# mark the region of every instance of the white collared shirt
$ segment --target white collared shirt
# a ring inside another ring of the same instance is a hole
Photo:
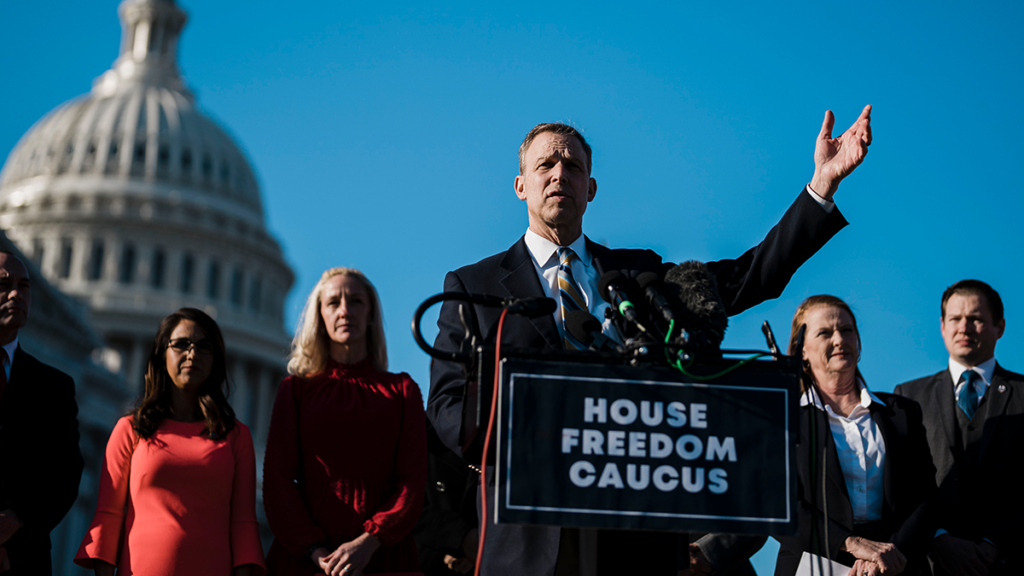
[[[966,383],[959,381],[962,375],[967,369],[972,369],[982,377],[973,380],[973,391],[977,396],[979,405],[990,385],[996,362],[995,358],[993,357],[975,367],[968,367],[961,364],[950,358],[949,361],[949,369],[950,375],[954,384],[954,392],[955,400],[959,401],[961,395]]]
[[[589,312],[602,322],[602,333],[620,342],[619,335],[609,319],[605,319],[605,311],[611,306],[598,295],[597,285],[599,280],[598,271],[594,265],[592,256],[587,249],[585,237],[582,235],[568,246],[579,257],[570,264],[574,279],[579,284]],[[559,302],[559,292],[557,283],[558,263],[557,251],[560,246],[542,237],[531,230],[526,230],[525,241],[532,261],[545,295]],[[564,338],[564,329],[560,310],[556,309],[553,316],[560,336]]]
[[[801,406],[812,404],[827,415],[850,500],[855,523],[860,524],[881,520],[884,497],[884,472],[886,448],[880,428],[871,417],[870,407],[872,403],[884,404],[859,381],[861,399],[848,417],[835,413],[830,406],[824,405],[814,388],[801,396]]]
[[[18,338],[17,336],[9,343],[1,347],[7,352],[7,354],[3,361],[3,367],[8,381],[9,383],[12,367],[13,357],[18,345]]]

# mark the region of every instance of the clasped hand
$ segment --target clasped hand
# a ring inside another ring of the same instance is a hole
[[[944,533],[933,541],[932,552],[938,562],[948,573],[966,576],[988,576],[988,567],[999,559],[999,551],[994,545],[986,541],[976,543]]]
[[[380,541],[372,535],[365,533],[351,541],[344,543],[331,553],[325,548],[317,548],[311,555],[312,560],[322,569],[327,576],[362,576],[362,571],[369,562],[373,554],[380,546]]]
[[[893,576],[901,573],[906,567],[907,560],[894,544],[886,542],[878,542],[850,535],[845,541],[843,549],[857,559],[848,576],[876,576],[880,575]]]

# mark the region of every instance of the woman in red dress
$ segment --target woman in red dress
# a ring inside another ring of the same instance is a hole
[[[267,518],[275,537],[267,558],[271,575],[301,575],[358,576],[377,573],[418,572],[416,549],[411,533],[421,510],[426,473],[425,415],[419,387],[407,374],[388,374],[382,314],[377,292],[361,272],[338,267],[325,272],[307,300],[293,344],[288,369],[291,375],[280,384],[273,410],[264,464],[264,500]]]
[[[161,321],[148,362],[144,395],[133,413],[118,420],[108,443],[100,479],[97,511],[74,562],[101,575],[117,575],[169,576],[248,576],[266,573],[255,511],[255,458],[250,431],[235,416],[225,397],[226,381],[225,345],[217,324],[199,309],[183,308]]]

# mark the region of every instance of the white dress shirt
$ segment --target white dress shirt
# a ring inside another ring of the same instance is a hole
[[[996,362],[994,357],[976,366],[972,369],[982,377],[973,380],[973,391],[976,395],[978,400],[979,405],[990,385]],[[965,371],[971,368],[963,365],[950,358],[949,361],[949,369],[954,387],[955,400],[958,402],[967,382],[960,382],[960,378]]]
[[[870,407],[872,403],[884,404],[859,381],[861,399],[848,416],[835,413],[830,406],[824,405],[814,388],[801,396],[801,406],[812,404],[827,415],[850,500],[855,523],[860,524],[881,520],[884,497],[884,472],[886,448],[880,428],[871,417]]]
[[[609,319],[605,319],[605,311],[611,306],[599,296],[597,287],[600,275],[594,265],[592,256],[587,249],[585,238],[582,234],[578,239],[568,246],[579,258],[572,260],[571,269],[574,278],[579,285],[589,312],[602,322],[602,332],[607,336],[621,342],[618,333]],[[559,263],[557,255],[558,245],[530,230],[526,230],[525,241],[532,261],[545,295],[559,302],[559,291],[557,281]],[[560,310],[556,308],[554,319],[560,336],[564,338],[564,329]]]
[[[13,357],[18,344],[18,338],[17,336],[9,343],[1,347],[7,352],[6,356],[3,360],[3,366],[7,380],[9,383],[12,366]]]

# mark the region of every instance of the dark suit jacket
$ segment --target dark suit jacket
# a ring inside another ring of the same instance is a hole
[[[74,382],[68,375],[42,363],[22,350],[19,345],[14,355],[11,374],[0,409],[0,509],[12,508],[25,524],[5,545],[12,564],[12,574],[50,574],[50,532],[68,512],[76,499],[83,467],[83,460],[80,450]]]
[[[896,395],[875,393],[886,405],[871,404],[871,417],[879,427],[885,445],[883,517],[871,535],[856,532],[850,500],[827,417],[823,411],[809,406],[801,407],[801,436],[797,452],[799,537],[778,538],[781,545],[775,572],[776,576],[790,576],[795,573],[803,550],[825,556],[824,537],[825,529],[822,499],[821,461],[823,449],[825,453],[825,487],[828,516],[828,557],[851,566],[855,559],[839,550],[848,536],[857,535],[877,541],[891,542],[908,558],[908,567],[902,574],[915,574],[925,566],[927,550],[935,531],[935,523],[928,503],[935,490],[934,471],[928,451],[921,407],[916,402]],[[816,425],[814,470],[815,484],[811,484],[811,422],[813,417]],[[816,530],[817,546],[812,546],[812,529]]]
[[[936,482],[939,487],[938,502],[938,526],[956,536],[977,542],[987,538],[998,548],[1006,560],[1003,574],[1024,574],[1024,557],[1019,548],[1024,538],[1024,491],[1020,487],[1024,474],[1024,376],[1006,370],[997,364],[988,390],[969,429],[966,446],[961,444],[956,412],[954,386],[948,370],[897,386],[895,392],[916,400],[924,411],[928,442],[936,470]]]
[[[428,470],[423,509],[413,533],[417,546],[421,569],[426,576],[453,576],[457,575],[444,564],[444,555],[449,554],[457,558],[466,557],[462,544],[466,534],[477,526],[477,518],[475,501],[476,487],[479,482],[479,473],[470,468],[464,460],[444,446],[428,422],[427,428]]]
[[[736,259],[707,263],[715,277],[728,314],[737,314],[765,300],[778,296],[798,268],[847,223],[837,210],[827,214],[806,192],[802,192],[782,220],[759,245]],[[558,527],[492,526],[488,528],[483,570],[489,576],[552,575],[557,557],[560,531]],[[449,273],[445,279],[444,290],[497,295],[504,297],[543,297],[544,293],[523,238],[507,251]],[[675,574],[677,560],[675,538],[648,533],[604,532],[599,537],[600,573],[629,574]],[[459,439],[465,378],[461,365],[435,360],[432,365],[427,414],[443,442],[456,453],[460,452]],[[553,315],[530,319],[510,315],[504,322],[503,344],[520,348],[559,349],[563,347]],[[662,272],[671,265],[651,250],[612,250],[588,241],[587,246],[600,272],[625,269]],[[459,349],[463,334],[458,313],[458,303],[448,302],[442,306],[438,322],[439,332],[434,347],[454,351]],[[493,331],[500,314],[499,308],[469,307],[468,319],[484,336]]]

